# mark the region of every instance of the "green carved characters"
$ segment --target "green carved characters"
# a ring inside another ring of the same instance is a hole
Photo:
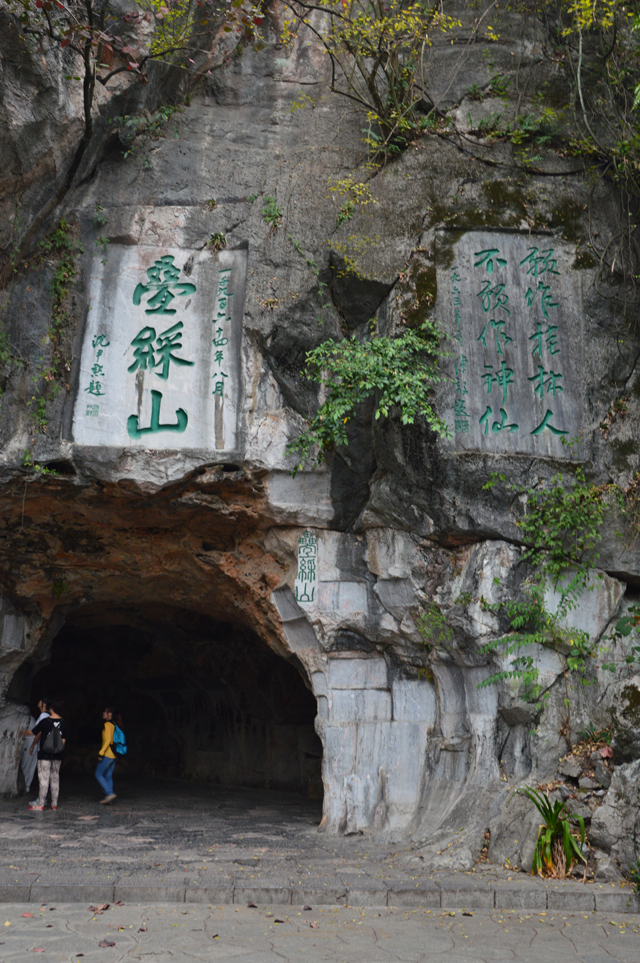
[[[464,353],[464,349],[461,319],[461,290],[459,286],[461,279],[455,266],[451,271],[452,298],[456,330],[454,337],[460,347],[460,357],[455,363],[456,398],[454,404],[454,424],[456,433],[469,433],[469,413],[466,406],[465,396],[468,392],[467,384],[465,378],[468,360]]]
[[[220,272],[217,295],[216,310],[216,316],[212,321],[214,328],[214,336],[212,343],[215,349],[214,356],[214,365],[218,370],[214,372],[212,379],[214,383],[212,393],[218,405],[224,397],[224,379],[228,379],[228,373],[222,369],[225,364],[225,349],[228,344],[228,339],[224,334],[223,324],[232,321],[228,314],[230,307],[230,300],[233,295],[227,291],[231,275],[231,270],[227,269]]]
[[[183,321],[179,320],[158,334],[153,326],[145,325],[132,340],[133,362],[128,367],[129,372],[152,371],[163,381],[169,381],[172,365],[193,367],[195,362],[177,354],[182,348]],[[147,269],[147,284],[138,283],[133,294],[133,304],[137,307],[147,298],[145,311],[146,315],[176,315],[176,308],[171,306],[175,298],[196,293],[196,284],[179,280],[180,270],[174,263],[174,255],[164,255]],[[160,412],[163,394],[160,390],[151,389],[151,417],[149,426],[141,427],[137,415],[131,414],[127,420],[127,432],[132,439],[160,432],[184,432],[188,424],[188,413],[182,407],[175,411],[175,421],[162,422]]]
[[[557,318],[559,303],[554,291],[560,272],[555,248],[530,245],[520,254],[516,254],[518,241],[512,243],[495,243],[480,250],[471,250],[462,263],[473,253],[470,282],[480,274],[477,285],[469,291],[477,308],[465,301],[464,269],[457,265],[450,272],[454,317],[454,338],[459,344],[459,355],[454,364],[454,427],[456,433],[469,433],[471,421],[476,419],[482,435],[489,437],[504,432],[538,437],[545,431],[557,436],[568,433],[558,419],[555,404],[566,390],[561,363],[560,327]],[[471,318],[479,314],[483,319],[474,336],[478,349],[473,350],[471,364],[465,352],[462,319],[466,306]],[[523,339],[528,339],[530,355],[536,363],[537,373],[532,376],[522,368]],[[486,401],[479,411],[472,402],[478,390],[468,390],[479,384]],[[523,390],[528,381],[530,385],[532,404],[523,408]],[[517,396],[520,418],[514,418],[511,413]],[[478,359],[480,349],[481,371],[474,370]],[[542,418],[539,405],[544,401]],[[522,424],[526,413],[529,424]]]
[[[105,334],[101,333],[92,338],[92,347],[94,352],[93,363],[91,369],[91,375],[88,386],[82,390],[96,397],[101,397],[105,395],[103,379],[105,378],[104,359],[105,350],[110,344]],[[85,415],[89,417],[95,417],[99,415],[99,405],[94,403],[87,403]]]
[[[180,270],[174,263],[174,256],[166,255],[154,262],[154,265],[147,269],[148,284],[138,283],[133,294],[133,305],[139,306],[143,296],[150,295],[145,311],[146,314],[176,314],[176,309],[170,306],[175,297],[195,293],[197,287],[192,283],[178,281]]]

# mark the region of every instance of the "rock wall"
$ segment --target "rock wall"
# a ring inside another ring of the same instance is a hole
[[[420,859],[438,867],[469,867],[490,838],[489,857],[525,866],[530,859],[537,819],[527,804],[507,801],[516,785],[553,782],[557,766],[586,724],[608,725],[612,707],[619,722],[611,790],[592,799],[594,842],[626,867],[640,844],[633,780],[639,752],[629,668],[610,676],[595,662],[587,668],[594,685],[573,694],[570,721],[565,720],[566,655],[541,647],[535,653],[547,697],[540,709],[523,699],[516,682],[480,687],[496,668],[510,668],[482,648],[509,628],[488,606],[515,597],[528,572],[517,524],[523,502],[507,485],[535,488],[579,463],[590,481],[630,486],[639,463],[637,341],[595,284],[596,266],[583,254],[589,185],[562,156],[527,172],[515,169],[507,146],[496,146],[490,164],[456,140],[426,135],[369,180],[374,202],[336,226],[335,178],[363,172],[362,117],[328,92],[323,56],[304,36],[289,49],[245,50],[199,84],[160,134],[129,143],[113,116],[148,111],[177,93],[173,76],[158,70],[147,90],[125,82],[96,106],[97,140],[62,210],[76,252],[61,306],[50,292],[57,251],[45,251],[22,265],[2,295],[3,325],[17,364],[4,363],[0,442],[2,678],[5,717],[1,790],[16,793],[18,701],[9,686],[22,664],[22,685],[47,663],[61,628],[87,611],[143,613],[161,607],[250,629],[298,674],[317,701],[315,729],[322,743],[323,829],[334,833],[373,832],[393,839],[412,837]],[[394,416],[375,426],[365,405],[345,447],[292,477],[293,457],[286,451],[319,403],[317,389],[302,374],[305,353],[327,337],[366,333],[372,317],[379,333],[395,333],[434,310],[453,344],[437,406],[452,428],[451,440],[438,439],[423,423],[403,427]],[[49,50],[20,74],[6,72],[2,96],[8,175],[2,187],[6,249],[62,176],[78,131],[79,105],[66,90],[59,53]],[[617,537],[607,528],[598,564],[605,581],[595,582],[575,615],[594,640],[606,634],[640,583],[639,557],[633,536]],[[527,72],[531,98],[546,80],[529,30],[516,17],[491,51],[501,70]],[[466,90],[489,79],[480,44],[466,48],[443,102],[470,131],[480,108]],[[612,188],[602,181],[595,190],[589,218],[602,236],[613,233]],[[451,64],[449,47],[436,44],[430,55],[432,83]],[[447,613],[446,625],[419,632],[419,616],[435,607]],[[266,197],[275,197],[283,220],[271,224],[262,212]],[[57,392],[46,383],[53,354],[60,360]],[[8,64],[14,49],[9,30],[0,42]],[[53,309],[64,311],[64,325],[51,335]],[[293,110],[301,90],[310,92],[311,107]],[[503,474],[506,483],[485,490],[493,472]],[[623,413],[607,414],[622,395]],[[208,242],[223,233],[226,249]]]

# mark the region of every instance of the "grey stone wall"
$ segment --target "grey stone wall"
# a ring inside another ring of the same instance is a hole
[[[157,71],[147,92],[125,86],[99,102],[96,142],[81,179],[61,209],[82,249],[67,295],[68,322],[57,346],[66,359],[59,392],[47,391],[37,366],[51,359],[51,280],[56,258],[33,259],[2,293],[3,324],[20,364],[2,370],[0,579],[4,590],[2,667],[5,694],[20,663],[41,667],[65,618],[91,604],[131,606],[162,603],[247,625],[297,670],[317,700],[316,731],[323,743],[324,830],[412,838],[419,859],[440,867],[469,867],[491,833],[490,857],[526,866],[537,827],[531,807],[507,800],[517,785],[552,781],[560,760],[587,722],[605,725],[632,670],[622,667],[614,678],[590,663],[591,688],[576,692],[568,731],[564,721],[566,655],[541,647],[535,654],[548,697],[540,710],[524,700],[515,681],[479,689],[491,671],[510,666],[486,655],[482,645],[505,634],[508,626],[482,604],[514,599],[527,572],[516,522],[523,505],[507,484],[532,488],[580,463],[590,482],[629,487],[639,466],[637,336],[595,284],[596,266],[579,252],[590,228],[605,238],[615,233],[612,187],[599,184],[587,219],[589,184],[560,156],[538,170],[517,171],[507,145],[497,145],[489,165],[458,140],[426,135],[369,180],[374,202],[337,226],[336,177],[363,176],[362,116],[329,93],[323,56],[305,39],[288,50],[244,51],[202,82],[160,136],[139,140],[128,158],[108,122],[115,114],[142,112],[176,93],[172,77]],[[374,424],[366,405],[350,433],[350,445],[292,478],[293,457],[285,451],[322,399],[302,372],[306,352],[328,337],[367,333],[372,317],[379,333],[397,332],[434,312],[453,338],[447,381],[435,403],[453,429],[452,441],[438,439],[421,423],[403,428],[396,417]],[[60,179],[78,134],[79,105],[66,90],[55,54],[49,50],[45,78],[35,57],[27,72],[7,79],[2,105],[10,189],[2,195],[6,249],[19,230],[10,198],[19,192],[22,218],[30,219]],[[589,796],[596,844],[627,865],[638,842],[637,803],[630,789],[638,754],[637,724],[621,710],[625,732],[609,793]],[[632,532],[617,539],[615,521],[606,529],[598,565],[605,576],[582,601],[575,623],[597,639],[607,632],[640,580],[639,556]],[[463,54],[444,98],[467,134],[491,103],[470,100],[468,87],[488,82],[486,60],[476,45]],[[182,272],[173,282],[201,287],[203,298],[187,307],[189,292],[173,289],[178,312],[157,323],[136,287],[168,281],[147,271],[168,256]],[[515,17],[490,52],[500,70],[530,71],[532,97],[543,81],[532,41]],[[229,354],[216,361],[210,333],[220,305],[219,270],[228,262],[243,273],[221,335]],[[23,711],[5,697],[6,730],[1,789],[16,793],[17,721]],[[447,632],[424,639],[416,620],[433,605],[447,613]],[[430,53],[430,78],[435,90],[453,54],[438,43]],[[151,434],[127,430],[133,414],[138,428],[153,426],[153,394],[174,392]],[[136,366],[136,336],[152,326],[153,363]],[[484,305],[478,293],[488,280],[513,300]],[[278,227],[262,216],[264,197],[274,197],[284,216]],[[110,406],[87,389],[101,363]],[[46,426],[33,420],[36,394],[46,396]],[[186,412],[195,434],[165,430]],[[214,234],[225,234],[227,250],[216,254],[207,243]],[[456,313],[453,268],[460,268],[460,327]],[[25,450],[32,462],[58,471],[49,477],[24,466]],[[600,430],[613,400],[623,397],[624,407]],[[301,89],[311,93],[309,109],[292,109]],[[494,248],[507,265],[489,264],[479,256]],[[503,473],[506,484],[484,490],[493,472]],[[537,285],[552,276],[551,301]],[[547,262],[525,260],[534,248]],[[538,325],[545,340],[534,354]],[[96,204],[107,223],[96,225]]]

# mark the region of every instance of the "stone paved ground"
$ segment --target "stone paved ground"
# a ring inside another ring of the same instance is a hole
[[[425,909],[519,910],[548,912],[640,913],[640,904],[629,886],[602,882],[544,881],[484,863],[470,872],[433,874],[407,861],[411,850],[404,844],[379,844],[364,836],[332,837],[316,832],[322,809],[319,802],[283,793],[221,788],[166,780],[118,781],[118,802],[111,807],[101,807],[91,778],[65,778],[58,812],[29,813],[26,799],[0,801],[0,902],[78,901],[85,904],[121,900],[127,905],[144,901],[246,906],[249,902],[323,906],[418,907]]]
[[[254,908],[226,906],[178,906],[160,903],[113,906],[97,916],[85,905],[60,904],[53,905],[4,904],[0,924],[0,959],[5,963],[22,963],[40,952],[42,960],[82,963],[119,963],[123,961],[210,961],[237,959],[253,963],[388,963],[395,961],[442,963],[637,963],[640,956],[640,919],[635,916],[617,916],[597,914],[488,912],[480,910],[463,915],[460,911],[319,907],[308,909],[264,905]]]

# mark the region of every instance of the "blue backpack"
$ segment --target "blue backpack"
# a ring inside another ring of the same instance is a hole
[[[120,727],[114,724],[114,731],[113,740],[111,748],[117,756],[122,756],[126,755],[127,751],[126,738],[124,733]]]

